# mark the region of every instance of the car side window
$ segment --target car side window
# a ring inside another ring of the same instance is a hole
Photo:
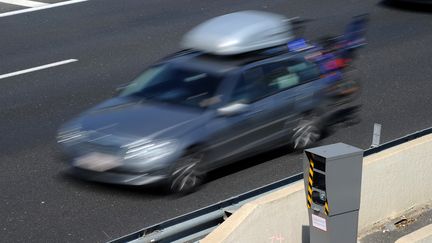
[[[266,81],[262,67],[254,67],[244,71],[241,78],[235,87],[232,94],[231,99],[231,103],[237,102],[241,103],[248,104],[263,98],[269,95],[271,95],[271,91],[267,82]]]
[[[319,69],[315,64],[303,61],[297,61],[289,60],[291,61],[278,62],[262,65],[264,66],[254,67],[244,71],[241,79],[237,84],[232,95],[231,102],[238,102],[247,104],[279,92],[316,79],[319,77]]]
[[[276,67],[273,64],[273,69],[269,70],[268,80],[270,80],[270,84],[275,92],[282,91],[301,84],[306,83],[319,78],[319,68],[315,64],[307,62],[301,61],[295,61],[292,60],[284,62],[278,64],[281,65]]]
[[[296,74],[298,76],[300,84],[301,83],[305,83],[319,78],[320,72],[318,66],[315,64],[310,62],[302,61],[304,62],[300,62],[290,63],[287,67],[288,72],[292,74]]]
[[[267,77],[269,81],[269,85],[272,89],[274,92],[278,92],[282,90],[288,89],[297,85],[300,83],[300,77],[295,73],[289,72],[287,68],[283,66],[280,66],[271,71]]]

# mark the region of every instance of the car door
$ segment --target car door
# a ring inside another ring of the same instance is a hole
[[[218,131],[212,138],[212,144],[209,154],[213,161],[218,161],[222,164],[235,158],[244,155],[257,148],[264,143],[271,136],[272,130],[271,128],[274,114],[274,100],[272,96],[273,92],[264,75],[264,71],[262,66],[255,66],[243,71],[239,79],[232,89],[226,105],[239,103],[247,105],[246,110],[239,114],[231,116],[222,116],[217,118],[208,125],[208,129],[214,129]]]
[[[315,109],[318,106],[324,104],[320,104],[323,100],[322,98],[325,94],[325,89],[327,81],[320,78],[320,72],[319,68],[317,64],[313,63],[300,59],[291,64],[288,68],[290,72],[295,73],[299,76],[300,85],[294,89],[297,95],[295,101],[295,108],[297,112],[302,113],[306,111]]]
[[[209,161],[216,164],[210,167],[218,167],[235,158],[245,154],[249,150],[260,140],[265,133],[266,125],[271,116],[271,108],[273,105],[273,100],[267,86],[263,81],[263,70],[260,66],[256,66],[245,69],[234,82],[226,93],[228,97],[224,106],[226,107],[233,104],[242,104],[248,107],[244,111],[238,114],[227,116],[219,116],[208,124],[206,129],[214,132],[210,139],[210,144],[208,155]]]
[[[320,86],[313,82],[319,78],[319,71],[316,65],[305,61],[301,59],[295,59],[293,60],[288,60],[281,63],[283,67],[282,75],[278,75],[274,82],[276,87],[279,91],[274,96],[276,109],[278,110],[276,118],[279,121],[278,126],[281,136],[285,132],[295,127],[300,117],[299,115],[304,112],[313,109],[317,102],[319,94]]]

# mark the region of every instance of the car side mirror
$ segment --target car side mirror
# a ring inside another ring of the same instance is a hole
[[[130,83],[124,83],[126,84],[122,84],[116,87],[115,89],[114,96],[118,96],[119,95],[126,89],[129,84]]]
[[[249,109],[249,105],[240,103],[234,103],[226,106],[222,107],[217,110],[218,115],[223,116],[232,116],[240,114],[248,111]]]

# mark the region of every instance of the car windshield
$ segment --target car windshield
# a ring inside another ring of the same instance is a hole
[[[177,104],[203,108],[215,103],[218,100],[215,95],[223,77],[212,74],[182,67],[171,64],[167,64],[150,68],[133,81],[133,82],[124,89],[120,96],[134,96],[150,100]]]

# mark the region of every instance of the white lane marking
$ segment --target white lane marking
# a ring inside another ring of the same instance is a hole
[[[26,0],[0,0],[0,3],[5,3],[15,5],[27,7],[37,7],[47,5],[49,4],[41,2]]]
[[[49,68],[57,66],[63,65],[74,62],[79,61],[76,59],[68,59],[70,60],[66,60],[48,64],[31,68],[14,72],[9,73],[1,75],[0,74],[0,79],[4,79],[10,77],[19,75],[32,72]]]
[[[18,14],[36,11],[45,9],[57,7],[66,5],[78,3],[83,2],[89,1],[87,0],[71,0],[69,1],[62,2],[51,4],[49,4],[42,6],[31,8],[30,8],[3,13],[0,14],[0,18]]]

